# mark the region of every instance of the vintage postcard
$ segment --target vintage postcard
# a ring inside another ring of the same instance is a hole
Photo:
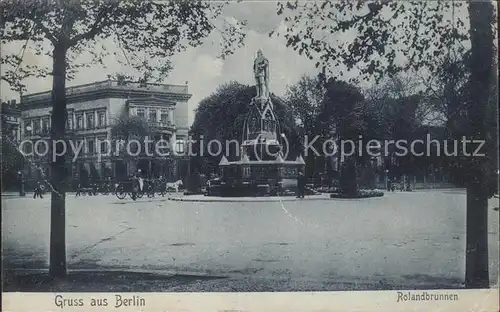
[[[2,0],[1,5],[1,102],[2,310],[10,312],[59,311],[499,311],[498,58],[497,3],[493,1],[232,1]]]

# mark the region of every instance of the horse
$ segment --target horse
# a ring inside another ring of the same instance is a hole
[[[174,192],[178,192],[180,187],[183,185],[182,180],[178,180],[178,181],[171,183],[172,182],[167,182],[166,185],[166,190],[172,189],[176,191]]]

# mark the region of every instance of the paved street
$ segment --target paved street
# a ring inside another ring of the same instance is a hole
[[[214,203],[171,201],[163,199],[119,200],[114,196],[81,197],[67,196],[67,240],[69,269],[120,269],[217,276],[228,276],[234,278],[286,281],[290,290],[302,283],[313,283],[319,289],[329,290],[339,283],[381,283],[412,286],[427,285],[459,286],[464,281],[465,263],[465,192],[457,190],[436,190],[426,192],[392,193],[380,198],[353,200],[310,200],[279,202],[245,202],[241,203],[219,202]],[[42,201],[29,198],[2,198],[3,225],[2,230],[4,265],[8,268],[42,269],[48,267],[50,200],[48,195]],[[498,276],[498,209],[498,199],[491,199],[490,204],[490,238],[491,276]]]

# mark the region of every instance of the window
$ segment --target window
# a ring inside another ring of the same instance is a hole
[[[258,131],[259,129],[258,130],[259,124],[259,122],[256,117],[252,117],[250,124],[250,130],[252,133]]]
[[[137,108],[137,116],[141,118],[144,118],[145,117],[145,113],[143,108]]]
[[[268,113],[267,113],[264,120],[263,121],[263,126],[262,124],[263,131],[272,131],[272,116]]]
[[[100,153],[107,154],[108,152],[108,145],[105,138],[101,138],[103,139],[100,139]]]
[[[69,114],[67,118],[67,129],[71,130],[73,126],[72,114]]]
[[[35,119],[33,123],[33,130],[34,134],[39,134],[41,130],[40,120],[39,119]]]
[[[88,112],[86,116],[87,120],[87,123],[86,127],[87,129],[91,129],[95,128],[95,117],[93,112]]]
[[[28,118],[25,122],[24,131],[25,129],[25,135],[29,136],[33,135],[32,134],[33,129],[31,125],[31,120],[29,119]]]
[[[86,150],[86,145],[84,145],[88,143],[84,140],[78,140],[77,143],[78,145],[76,146],[81,146],[81,151],[80,149],[81,154],[85,154]]]
[[[77,115],[76,120],[77,125],[76,123],[77,130],[78,129],[83,129],[83,115]]]
[[[42,121],[42,132],[44,133],[48,133],[49,129],[49,118],[44,118]]]
[[[276,121],[270,120],[268,125],[269,127],[269,131],[274,132],[275,130],[275,122]]]
[[[167,123],[168,121],[168,110],[161,110],[160,119],[162,123]]]
[[[87,143],[88,149],[88,153],[89,155],[93,155],[95,152],[95,144],[94,140],[88,140]]]
[[[98,121],[98,126],[101,127],[105,127],[106,125],[106,117],[105,112],[99,112],[98,117],[99,118]]]
[[[150,109],[149,112],[149,121],[152,122],[156,122],[157,120],[157,113],[156,109]]]

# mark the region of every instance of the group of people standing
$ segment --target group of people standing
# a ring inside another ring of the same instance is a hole
[[[132,197],[137,197],[137,194],[142,193],[148,188],[145,185],[145,180],[142,176],[141,170],[138,170],[136,173],[131,175],[128,180],[131,184],[131,192],[136,195]],[[86,175],[82,175],[82,178],[79,182],[75,187],[78,196],[79,194],[83,193],[85,189],[89,189],[94,187],[98,184],[92,184],[90,177]],[[33,199],[39,198],[43,198],[43,194],[45,193],[45,188],[44,183],[38,180],[35,185],[33,189],[34,193],[33,195]],[[119,182],[113,183],[109,177],[106,182],[111,192],[116,189],[119,184]],[[156,183],[150,182],[154,184],[165,184],[166,180],[161,176],[157,179],[154,179]]]
[[[129,178],[129,182],[131,182],[131,189],[130,191],[132,199],[134,200],[139,197],[139,194],[147,194],[149,198],[149,196],[154,197],[154,193],[159,192],[163,196],[166,190],[169,186],[171,184],[170,187],[176,188],[176,183],[171,183],[167,183],[167,181],[162,175],[158,178],[154,179],[144,179],[141,174],[140,170]]]
[[[144,180],[141,175],[141,171],[139,170],[136,174],[132,175],[130,179],[132,183],[132,198],[134,201],[137,197],[137,195],[140,191],[142,193],[144,190]]]
[[[388,179],[387,184],[387,191],[391,191],[394,192],[398,187],[399,191],[412,191],[411,181],[408,177],[403,175],[400,180],[399,183],[396,177],[392,179]]]
[[[144,179],[141,174],[141,170],[137,170],[139,171],[129,177],[129,181],[131,182],[131,191],[133,199],[137,198],[137,194],[145,192],[145,183]],[[299,172],[297,180],[297,198],[305,198],[305,193],[307,180],[303,173],[304,172]],[[43,184],[38,180],[35,186],[33,198],[43,198],[44,188]],[[89,187],[89,183],[85,183],[82,181],[77,187],[77,194],[79,194],[82,188]],[[165,182],[162,176],[157,180],[160,184]],[[210,186],[210,179],[207,183],[207,188],[211,187]],[[114,186],[116,188],[118,184],[116,182]]]
[[[45,190],[45,188],[41,182],[39,181],[37,181],[35,186],[34,188],[34,192],[33,199],[36,199],[38,197],[42,199],[43,199],[43,194]]]

